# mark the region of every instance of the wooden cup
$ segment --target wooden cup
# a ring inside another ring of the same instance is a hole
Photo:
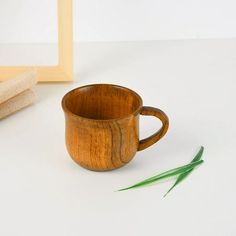
[[[104,84],[94,84],[76,88],[65,95],[62,101],[62,107],[65,113],[66,127],[66,144],[68,152],[74,161],[85,168],[96,171],[102,171],[115,169],[121,167],[130,161],[138,151],[145,149],[158,141],[164,136],[168,129],[169,123],[168,118],[164,112],[157,108],[142,106],[143,103],[141,97],[135,92],[127,88],[116,85]],[[159,131],[147,138],[139,141],[139,115],[154,116],[161,120],[162,126]]]

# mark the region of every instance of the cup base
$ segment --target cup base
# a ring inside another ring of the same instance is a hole
[[[96,168],[86,165],[83,164],[78,162],[79,161],[74,160],[71,156],[71,158],[76,164],[85,169],[95,172],[106,172],[122,168],[123,167],[129,163],[130,163],[133,158],[133,156],[127,163],[123,163],[123,165],[118,166],[114,167],[110,167],[112,166],[105,168]]]

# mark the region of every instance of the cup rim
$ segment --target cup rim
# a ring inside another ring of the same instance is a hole
[[[63,96],[62,100],[61,105],[65,113],[77,119],[92,121],[98,122],[96,121],[105,122],[114,121],[126,119],[136,115],[139,114],[143,105],[143,101],[140,95],[134,91],[126,87],[118,85],[112,84],[103,83],[100,83],[96,84],[90,84],[78,87],[68,92]],[[68,96],[75,91],[78,90],[89,87],[93,87],[96,86],[110,86],[125,90],[137,97],[137,98],[139,102],[139,106],[134,111],[127,115],[120,117],[109,119],[95,119],[81,116],[74,113],[66,106],[66,101]]]

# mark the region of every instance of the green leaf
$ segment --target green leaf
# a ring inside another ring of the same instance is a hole
[[[203,160],[198,160],[198,161],[182,166],[172,169],[157,175],[147,179],[129,187],[118,190],[118,191],[122,191],[135,188],[142,187],[158,181],[164,179],[184,173],[203,163]]]
[[[184,173],[180,174],[176,181],[173,185],[167,192],[164,196],[165,197],[172,189],[186,178],[187,178],[187,176],[195,169],[193,168],[189,170]],[[198,152],[191,162],[192,163],[193,163],[200,160],[204,151],[204,147],[202,145],[200,149]]]

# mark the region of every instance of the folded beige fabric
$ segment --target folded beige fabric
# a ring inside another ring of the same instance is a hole
[[[4,82],[0,83],[0,104],[19,94],[28,89],[29,89],[37,83],[37,73],[33,71],[31,71],[29,72],[23,73],[12,79],[10,79]]]
[[[21,109],[35,102],[36,98],[35,92],[30,89],[29,89],[25,91],[6,101],[0,104],[0,120]]]

